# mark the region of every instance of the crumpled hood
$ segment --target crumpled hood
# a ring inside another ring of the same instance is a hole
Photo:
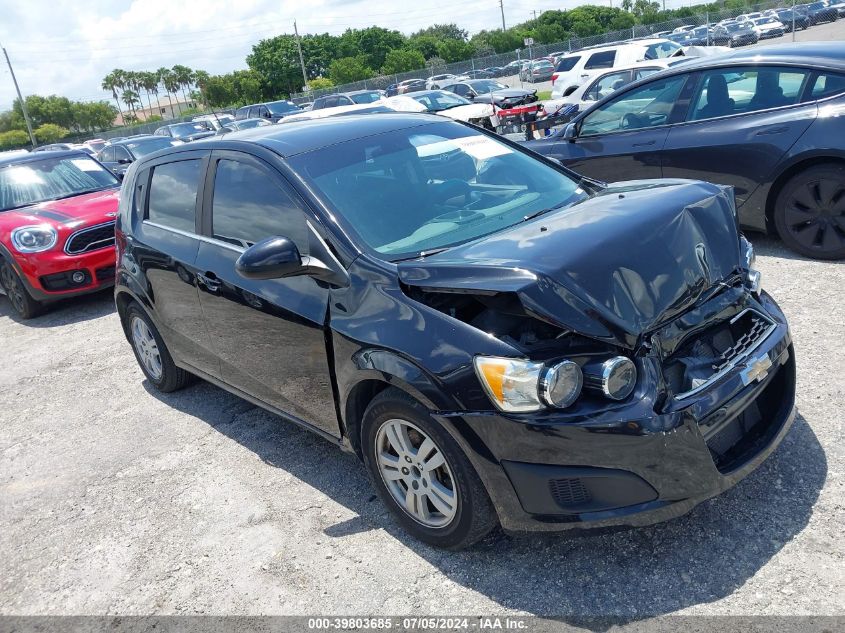
[[[496,113],[493,105],[488,103],[474,103],[466,105],[454,107],[438,112],[438,114],[457,120],[466,121],[492,116]]]
[[[687,310],[715,285],[733,275],[742,265],[732,189],[701,182],[680,180],[619,182],[589,200],[429,257],[398,264],[400,280],[405,284],[431,290],[473,293],[515,292],[528,313],[569,330],[632,349],[644,334]]]

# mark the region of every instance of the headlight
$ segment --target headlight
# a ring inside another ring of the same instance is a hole
[[[536,411],[544,407],[539,397],[539,383],[540,375],[544,368],[544,364],[516,359],[477,356],[474,360],[476,372],[485,390],[497,408],[503,411],[512,412],[521,412]]]
[[[565,408],[573,404],[580,394],[583,382],[582,372],[580,367],[572,361],[565,360],[547,369],[542,373],[540,380],[540,394],[542,399],[546,404],[558,408]]]
[[[583,368],[585,386],[601,392],[607,397],[614,400],[622,400],[628,397],[635,388],[637,377],[636,367],[631,360],[623,356],[617,356],[598,363],[589,363]]]
[[[755,293],[760,291],[761,285],[761,272],[755,269],[756,257],[753,246],[745,237],[741,237],[741,244],[743,251],[744,264],[746,271],[746,276],[745,285],[750,291]]]
[[[37,226],[27,226],[14,229],[11,233],[11,239],[12,243],[17,250],[22,253],[32,253],[45,251],[50,249],[56,244],[58,237],[56,230],[51,225],[39,225]]]

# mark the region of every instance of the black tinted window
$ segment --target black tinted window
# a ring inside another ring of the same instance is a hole
[[[303,253],[308,249],[304,229],[304,215],[296,203],[262,170],[247,164],[230,160],[221,160],[218,164],[215,181],[212,209],[213,236],[217,239],[241,246],[248,246],[270,236],[284,236],[292,239]]]
[[[559,72],[565,72],[571,70],[577,63],[580,59],[580,56],[572,56],[561,59],[557,66],[556,71]]]
[[[601,52],[594,53],[585,64],[585,69],[606,68],[613,68],[616,52],[615,50]]]
[[[201,160],[197,159],[159,165],[154,168],[149,191],[148,220],[169,227],[191,232],[195,232],[195,206],[201,171]]]
[[[114,162],[114,147],[109,146],[102,151],[100,155],[100,160],[104,162]]]

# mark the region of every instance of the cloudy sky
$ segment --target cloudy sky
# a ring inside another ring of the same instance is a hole
[[[101,79],[112,69],[149,70],[181,64],[215,74],[245,68],[245,59],[253,44],[263,38],[290,32],[295,18],[301,33],[342,33],[347,27],[359,28],[375,24],[409,33],[431,24],[454,22],[471,32],[501,26],[499,0],[413,0],[163,0],[0,0],[0,42],[8,51],[23,94],[58,94],[81,100],[111,99],[111,95],[100,90]],[[504,0],[506,23],[510,25],[529,19],[533,10],[564,9],[587,3],[582,0]],[[5,60],[0,60],[0,110],[8,109],[16,95]],[[683,0],[673,0],[666,5],[678,6]]]

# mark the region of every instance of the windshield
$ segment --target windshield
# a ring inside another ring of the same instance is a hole
[[[428,93],[416,96],[412,96],[415,100],[425,106],[428,111],[433,112],[441,111],[449,108],[471,104],[470,101],[453,93],[441,91],[434,93]]]
[[[119,182],[115,176],[90,157],[80,155],[57,158],[51,158],[8,165],[0,169],[0,212],[54,199],[63,198],[117,186]]]
[[[644,56],[644,59],[649,60],[666,58],[677,54],[681,48],[677,43],[670,41],[665,41],[647,46]]]
[[[292,102],[288,101],[278,101],[265,104],[271,113],[275,114],[284,113],[295,111],[299,111],[300,109],[297,105]]]
[[[157,138],[131,143],[127,143],[126,145],[136,157],[141,157],[158,150],[173,146],[174,142],[166,138]]]
[[[777,21],[772,18],[759,18],[755,20],[755,23],[759,25],[764,24],[773,24]]]
[[[495,138],[456,123],[446,122],[416,126],[348,141],[294,156],[290,160],[293,166],[336,212],[350,232],[356,233],[370,250],[390,261],[418,256],[422,253],[459,244],[502,230],[538,213],[573,204],[588,197],[576,181],[526,153],[516,150]]]
[[[350,95],[350,98],[357,104],[365,104],[372,103],[381,99],[381,94],[376,91],[371,92],[363,93],[360,94]]]
[[[197,133],[210,131],[209,126],[204,122],[195,122],[191,123],[175,124],[170,127],[172,136],[176,137],[192,135]]]
[[[499,90],[506,89],[505,85],[499,82],[491,80],[478,80],[470,83],[469,85],[477,92],[481,94]]]

